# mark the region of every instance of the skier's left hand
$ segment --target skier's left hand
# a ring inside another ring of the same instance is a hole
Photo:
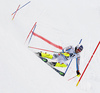
[[[80,77],[81,74],[78,69],[76,72],[77,73],[77,77]]]
[[[67,57],[71,56],[70,55],[69,53],[65,52],[64,53],[60,53]]]

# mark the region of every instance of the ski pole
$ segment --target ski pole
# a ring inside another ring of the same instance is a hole
[[[41,50],[50,52],[62,54],[63,55],[69,57],[71,55],[69,53],[65,53],[53,51],[44,49],[34,47],[28,46],[28,48],[31,48]]]
[[[28,46],[28,48],[31,48],[39,50],[48,51],[49,52],[60,53],[60,52],[53,51],[44,49],[34,47]]]
[[[82,38],[79,43],[80,45],[82,41]]]
[[[65,72],[65,75],[67,71],[72,61],[72,58],[70,62],[70,63],[69,63]]]
[[[73,79],[78,76],[76,74],[75,76],[69,79],[68,80],[68,81]]]

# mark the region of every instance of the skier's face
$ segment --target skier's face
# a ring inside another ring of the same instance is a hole
[[[82,52],[78,49],[76,49],[75,53],[77,53]]]

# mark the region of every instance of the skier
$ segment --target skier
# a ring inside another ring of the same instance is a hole
[[[70,46],[66,47],[62,50],[63,52],[62,54],[62,52],[55,54],[52,55],[47,53],[39,52],[39,56],[50,59],[57,59],[57,62],[59,62],[55,65],[58,67],[65,67],[69,64],[67,62],[68,60],[76,58],[76,71],[78,78],[80,75],[79,65],[80,63],[80,53],[83,49],[83,46],[81,45],[79,46],[78,44],[76,47]]]

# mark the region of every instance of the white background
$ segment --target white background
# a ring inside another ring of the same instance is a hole
[[[31,29],[35,22],[37,22],[37,26],[35,30],[36,33],[43,36],[54,43],[64,47],[71,45],[76,46],[80,40],[81,39],[83,39],[82,44],[84,47],[84,49],[81,54],[80,71],[82,73],[92,54],[97,45],[100,40],[100,0],[33,0],[26,6],[21,9],[17,12],[15,17],[13,21],[12,19],[13,15],[11,15],[17,8],[19,4],[22,6],[29,1],[27,0],[1,0],[0,3],[0,93],[99,93],[100,81],[100,45],[98,48],[93,58],[80,83],[78,87],[76,87],[76,83],[80,79],[77,77],[69,81],[67,80],[70,78],[76,75],[75,61],[74,59],[71,65],[71,66],[65,76],[66,77],[62,77],[39,59],[34,53],[27,48],[28,44],[24,44],[26,38]],[[31,41],[29,46],[33,46],[37,47],[51,50],[60,51],[60,50],[33,36]]]

